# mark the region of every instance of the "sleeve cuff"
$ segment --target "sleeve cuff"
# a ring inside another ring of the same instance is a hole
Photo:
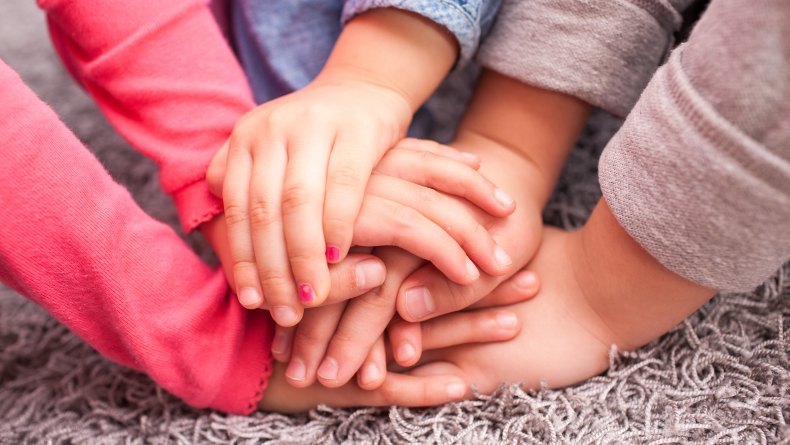
[[[790,161],[757,142],[723,117],[695,89],[681,66],[682,46],[657,73],[622,127],[605,149],[599,164],[600,182],[604,197],[616,218],[628,233],[668,269],[701,285],[725,291],[749,291],[772,275],[790,256]]]
[[[456,66],[463,66],[473,58],[478,48],[481,36],[481,26],[479,14],[480,8],[477,1],[467,2],[462,6],[459,2],[447,0],[347,0],[344,5],[341,20],[343,25],[357,15],[372,9],[381,8],[395,8],[416,13],[446,28],[456,39],[460,48],[459,60]]]
[[[182,228],[187,234],[196,228],[201,224],[210,220],[217,215],[223,212],[224,208],[222,200],[213,195],[209,190],[207,182],[204,179],[188,185],[173,192],[172,197],[174,201]]]
[[[639,2],[624,0],[592,0],[581,2],[574,0],[513,0],[505,3],[493,30],[479,50],[478,60],[483,66],[534,86],[571,95],[621,117],[625,116],[632,107],[654,72],[671,48],[673,32],[680,26],[682,19],[678,11],[664,2]]]

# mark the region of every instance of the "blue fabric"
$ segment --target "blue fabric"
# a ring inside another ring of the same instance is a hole
[[[330,54],[344,23],[358,14],[374,8],[392,7],[417,13],[445,27],[456,37],[461,51],[456,67],[437,91],[416,114],[409,135],[417,137],[429,137],[445,142],[450,138],[470,96],[479,69],[472,61],[482,38],[492,25],[502,0],[232,0],[232,33],[235,45],[258,103],[262,103],[304,87],[318,74]]]

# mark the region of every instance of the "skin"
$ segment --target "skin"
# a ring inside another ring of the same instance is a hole
[[[562,166],[589,113],[589,106],[578,100],[562,94],[537,89],[493,72],[485,72],[481,78],[474,97],[460,127],[454,147],[483,159],[479,172],[495,179],[498,186],[512,192],[517,210],[506,218],[496,218],[479,211],[464,200],[440,203],[434,198],[432,206],[444,214],[456,215],[467,212],[473,215],[484,230],[492,234],[516,269],[525,266],[538,248],[542,231],[541,212],[553,189]],[[322,312],[320,317],[310,317],[295,330],[296,338],[282,341],[292,345],[292,350],[274,356],[281,361],[291,360],[293,367],[288,367],[286,373],[290,382],[297,387],[309,386],[316,380],[328,387],[341,387],[356,375],[358,384],[365,389],[377,388],[385,378],[379,336],[390,321],[396,309],[401,318],[413,322],[460,310],[473,304],[501,284],[510,274],[483,274],[471,284],[458,285],[434,266],[401,250],[385,247],[375,249],[373,253],[384,261],[388,270],[384,285],[349,302],[344,310],[337,308]],[[396,329],[391,337],[395,359],[403,366],[413,365],[420,357],[418,335],[400,338],[404,331]],[[516,289],[522,300],[530,298],[538,288],[536,274],[519,275],[522,286]],[[407,139],[397,146],[415,150],[431,150],[438,146],[435,142]],[[456,216],[443,225],[457,231],[462,225]],[[283,337],[294,335],[293,331],[279,333]],[[426,291],[432,301],[425,305]]]
[[[362,14],[346,25],[321,73],[305,88],[262,105],[240,119],[225,150],[218,154],[222,161],[213,162],[207,173],[209,184],[222,190],[235,286],[241,303],[248,308],[261,307],[265,301],[279,326],[294,326],[301,318],[304,307],[318,306],[326,300],[331,284],[327,264],[342,260],[357,237],[358,216],[364,214],[365,193],[371,173],[382,157],[404,135],[413,114],[447,74],[457,55],[456,43],[444,28],[413,14],[393,9],[378,9]],[[468,258],[446,265],[443,272],[460,284],[469,284],[480,275],[473,261]],[[483,267],[495,258],[492,250],[487,255],[489,259],[475,261]],[[498,208],[499,215],[507,214],[513,208]],[[450,260],[442,255],[433,260]]]

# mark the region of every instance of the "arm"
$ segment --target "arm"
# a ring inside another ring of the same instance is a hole
[[[619,116],[625,116],[636,101],[655,70],[664,60],[673,45],[673,33],[679,29],[682,21],[681,12],[694,0],[598,0],[581,2],[574,0],[505,0],[493,30],[481,47],[478,59],[483,66],[537,87],[568,94]]]
[[[222,212],[222,202],[209,194],[205,181],[205,171],[212,157],[227,138],[237,120],[254,105],[243,73],[203,0],[187,0],[143,2],[39,0],[39,5],[47,14],[53,39],[62,58],[72,73],[91,95],[116,129],[136,148],[156,161],[161,168],[161,181],[164,191],[173,196],[183,227],[187,232]]]
[[[514,196],[517,210],[507,218],[499,220],[486,219],[483,223],[512,258],[515,269],[525,266],[539,246],[542,228],[541,212],[553,189],[564,162],[587,118],[590,106],[582,101],[567,95],[531,86],[488,70],[483,75],[459,130],[454,146],[478,155],[482,161],[480,171]],[[484,275],[469,286],[460,286],[450,282],[429,265],[412,274],[401,286],[398,298],[398,312],[406,320],[417,321],[464,308],[490,292],[507,277]]]

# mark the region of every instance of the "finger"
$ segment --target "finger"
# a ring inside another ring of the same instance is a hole
[[[215,196],[222,198],[222,194],[224,178],[226,174],[228,153],[229,151],[229,138],[223,145],[219,151],[215,154],[210,163],[206,173],[206,179],[209,190]]]
[[[399,291],[396,306],[399,316],[408,321],[420,321],[464,309],[486,296],[503,281],[504,277],[485,275],[470,285],[464,286],[457,285],[446,278],[441,271],[431,265],[426,265],[407,278],[403,283]]]
[[[423,263],[422,259],[416,257],[402,250],[394,248],[378,248],[375,252],[388,266],[386,279],[382,286],[348,302],[343,316],[327,349],[324,361],[331,361],[338,364],[337,374],[326,380],[319,378],[322,384],[329,387],[336,387],[347,383],[358,371],[390,321],[395,311],[395,300],[400,283]],[[383,377],[385,368],[380,368]]]
[[[259,405],[260,409],[291,413],[302,412],[312,408],[319,404],[325,404],[333,407],[388,406],[394,405],[416,407],[432,406],[460,400],[471,395],[463,371],[452,363],[436,362],[418,368],[409,374],[388,373],[382,386],[370,392],[361,388],[355,383],[350,383],[340,388],[327,388],[320,385],[314,385],[305,389],[298,389],[287,384],[280,364],[276,363],[266,391],[266,395]]]
[[[487,273],[493,275],[503,275],[511,269],[512,260],[505,250],[499,246],[489,232],[463,202],[434,190],[394,177],[378,174],[371,178],[368,193],[396,202],[415,210],[440,227],[457,242],[469,257]]]
[[[388,273],[383,261],[375,255],[351,253],[341,263],[329,265],[331,288],[328,296],[323,305],[333,304],[363,295],[369,291],[378,287],[385,283],[385,279]],[[390,292],[394,295],[397,290]]]
[[[331,144],[335,136],[331,129],[309,125],[310,131],[299,131],[289,135],[288,146],[288,158],[282,194],[282,218],[287,251],[292,274],[296,282],[299,298],[303,305],[310,307],[321,304],[329,293],[330,279],[326,260],[323,222],[324,197]]]
[[[481,308],[497,306],[504,306],[521,302],[528,300],[536,296],[540,289],[540,283],[538,275],[530,270],[523,269],[507,280],[499,285],[490,293],[475,303],[469,306],[469,308]]]
[[[227,172],[223,185],[224,216],[227,224],[227,235],[232,264],[236,293],[241,304],[248,309],[257,309],[263,302],[263,295],[258,277],[255,254],[252,245],[252,237],[250,229],[249,198],[249,188],[253,166],[248,143],[239,137],[231,140],[228,156]]]
[[[383,337],[379,336],[360,370],[357,375],[357,380],[360,388],[367,390],[372,390],[381,386],[384,382],[386,370],[386,352]]]
[[[424,351],[472,343],[479,343],[503,341],[513,339],[521,331],[521,322],[513,311],[502,309],[482,309],[477,311],[467,312],[459,312],[450,314],[420,323],[421,329],[422,346]]]
[[[472,283],[480,277],[479,271],[455,240],[443,229],[412,208],[375,196],[367,195],[354,229],[354,244],[365,246],[396,246],[435,264],[438,269],[453,281],[462,284]]]
[[[286,327],[295,325],[302,317],[303,307],[299,302],[291,271],[285,243],[281,207],[281,201],[287,154],[282,144],[270,139],[256,150],[252,178],[249,183],[250,193],[249,211],[253,245],[257,262],[256,266],[265,299],[274,320],[278,325]]]
[[[422,330],[419,322],[407,322],[397,315],[392,320],[387,329],[392,351],[393,357],[396,363],[403,367],[410,367],[416,364],[420,360],[423,348],[422,343]]]
[[[405,138],[395,146],[393,150],[398,149],[403,149],[420,152],[429,152],[437,155],[456,160],[463,163],[476,170],[480,167],[481,162],[480,157],[473,153],[461,151],[453,147],[439,143],[435,141],[427,139]]]
[[[319,370],[319,365],[344,309],[345,304],[341,303],[307,310],[301,322],[296,328],[293,339],[291,358],[286,371],[286,377],[291,385],[298,387],[306,387],[312,385],[316,379],[316,372],[323,375],[332,371],[331,367],[337,368],[337,363],[324,365],[324,362]]]
[[[275,334],[272,342],[271,351],[274,359],[282,363],[286,363],[290,360],[293,337],[295,331],[295,327],[283,327],[275,324]]]
[[[380,144],[378,136],[367,129],[358,129],[354,131],[346,130],[338,134],[332,150],[328,168],[326,186],[326,196],[324,206],[323,231],[326,237],[325,258],[332,264],[344,259],[352,243],[354,223],[360,211],[367,183],[374,166],[379,161],[379,152],[373,149]]]
[[[391,150],[378,166],[376,170],[384,174],[397,177],[410,182],[465,199],[491,215],[499,217],[503,217],[513,213],[516,207],[515,202],[511,196],[503,190],[497,187],[479,172],[464,163],[426,151],[400,150]]]

